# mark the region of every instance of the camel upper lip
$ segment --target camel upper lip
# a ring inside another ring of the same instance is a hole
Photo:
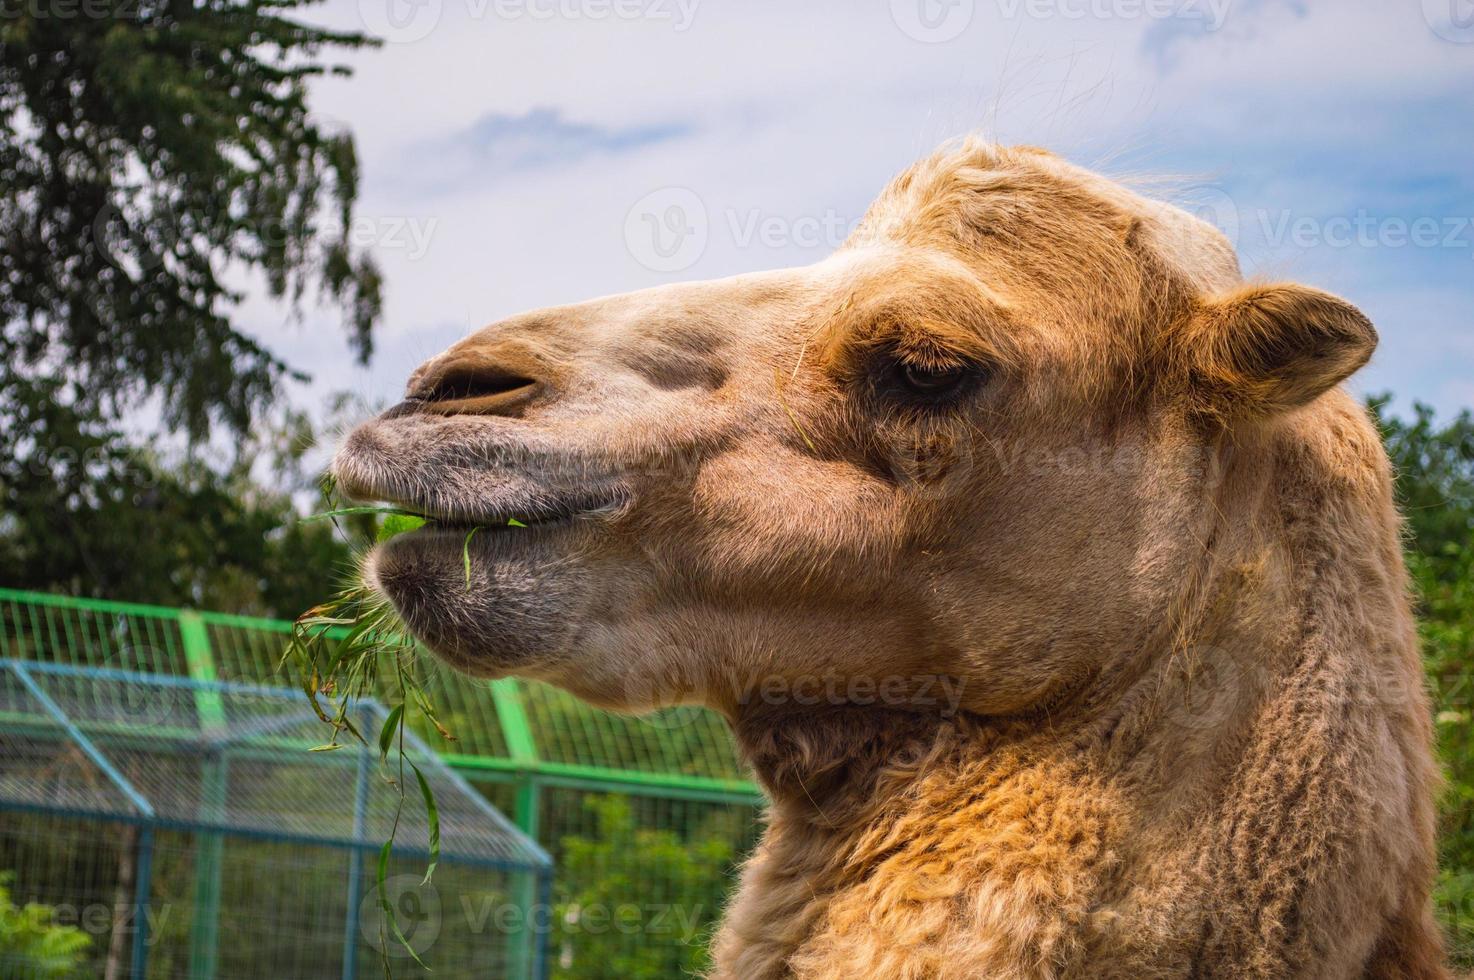
[[[507,526],[513,521],[528,526],[544,527],[565,524],[580,518],[613,517],[629,503],[629,493],[622,488],[608,487],[571,490],[567,489],[518,488],[498,497],[484,494],[467,501],[454,500],[432,488],[417,488],[415,493],[389,483],[374,485],[345,479],[340,474],[338,488],[347,499],[360,504],[382,503],[422,517],[436,530]]]
[[[424,517],[443,528],[502,527],[512,520],[528,525],[557,525],[581,518],[612,517],[628,505],[633,497],[623,471],[598,459],[541,452],[513,443],[494,443],[482,437],[451,440],[413,420],[379,418],[357,428],[338,451],[332,469],[340,494],[357,503],[384,503]]]
[[[366,492],[365,488],[357,487],[345,491],[346,496],[358,503],[383,503],[424,518],[434,529],[463,529],[506,526],[515,521],[528,526],[544,526],[562,524],[580,518],[609,517],[619,512],[628,500],[627,495],[615,490],[570,494],[551,494],[532,496],[517,493],[503,501],[481,500],[462,506],[446,506],[441,502],[382,492]]]

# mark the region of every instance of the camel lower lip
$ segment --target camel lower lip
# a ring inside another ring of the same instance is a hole
[[[530,669],[562,647],[569,620],[564,611],[587,587],[581,572],[568,561],[570,542],[587,521],[574,519],[552,525],[451,528],[432,524],[389,539],[375,548],[365,567],[366,581],[392,603],[412,633],[450,666],[478,676],[500,676],[513,669]]]

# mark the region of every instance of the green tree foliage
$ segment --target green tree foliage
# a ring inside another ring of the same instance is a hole
[[[1443,799],[1440,847],[1439,913],[1450,932],[1456,960],[1474,967],[1474,418],[1467,410],[1440,426],[1431,407],[1416,403],[1410,420],[1386,413],[1387,395],[1372,400],[1397,475],[1397,494],[1407,522],[1407,557],[1417,596],[1423,654],[1435,707],[1436,737],[1448,781]]]
[[[562,980],[656,980],[700,975],[709,964],[707,953],[708,931],[722,909],[735,856],[730,827],[694,828],[688,841],[669,829],[648,829],[637,826],[628,799],[614,795],[598,795],[585,800],[594,821],[587,834],[563,838],[552,949],[555,976]]]
[[[326,592],[333,566],[344,558],[325,532],[290,528],[290,498],[256,490],[241,459],[211,466],[192,453],[183,463],[136,443],[140,427],[181,434],[195,446],[212,435],[243,441],[275,405],[290,368],[231,322],[240,296],[226,281],[258,278],[297,309],[308,295],[341,307],[357,354],[367,360],[380,303],[380,274],[348,241],[359,173],[352,138],[319,126],[308,113],[308,80],[339,69],[322,61],[324,49],[355,49],[374,42],[362,35],[311,28],[292,17],[312,0],[0,0],[0,567],[3,584],[293,615]]]
[[[304,415],[287,411],[241,443],[241,451],[220,462],[184,455],[181,459],[132,446],[117,433],[96,433],[75,426],[71,413],[42,401],[32,417],[56,435],[55,443],[33,456],[0,460],[0,585],[290,618],[319,601],[352,572],[350,550],[328,523],[300,523],[294,496],[315,492],[315,482],[303,471],[303,453],[317,441],[313,427]]]
[[[227,265],[262,273],[273,294],[299,300],[314,281],[346,308],[357,350],[366,359],[379,306],[379,276],[371,262],[351,251],[347,236],[358,182],[352,137],[320,128],[307,113],[306,82],[330,69],[318,57],[326,46],[356,48],[372,42],[362,35],[309,28],[287,16],[310,0],[93,0],[64,6],[51,0],[0,0],[0,252],[0,357],[6,401],[59,396],[74,410],[109,415],[143,395],[160,395],[165,423],[203,437],[213,417],[244,432],[257,409],[272,402],[286,366],[234,327],[229,316],[239,297],[223,280]],[[59,389],[43,382],[58,375],[65,379]]]
[[[0,976],[24,978],[28,980],[61,980],[82,976],[91,939],[76,927],[54,924],[52,908],[32,902],[18,908],[12,901],[10,887],[14,877],[13,872],[2,872],[0,876]]]

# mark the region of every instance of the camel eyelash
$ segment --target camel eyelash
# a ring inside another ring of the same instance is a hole
[[[992,373],[988,366],[977,362],[948,357],[929,356],[915,352],[903,353],[890,348],[878,351],[871,359],[870,384],[875,394],[889,402],[919,409],[940,409],[953,405],[986,384]]]

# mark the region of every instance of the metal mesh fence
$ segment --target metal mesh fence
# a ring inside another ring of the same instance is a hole
[[[132,977],[136,945],[145,948],[143,974],[150,978],[262,978],[383,977],[386,954],[397,977],[417,970],[406,950],[381,931],[382,916],[372,876],[340,849],[224,834],[217,838],[180,831],[155,831],[150,842],[150,896],[143,904],[133,900],[143,836],[136,826],[99,820],[57,820],[50,815],[6,813],[0,828],[0,863],[12,876],[11,899],[17,906],[36,902],[48,908],[54,923],[77,931],[86,941],[70,976]],[[525,927],[524,917],[505,915],[507,907],[520,909],[516,874],[449,863],[438,868],[430,886],[422,886],[423,861],[396,857],[389,870],[388,891],[408,944],[439,977],[500,977],[526,975],[529,969],[516,944]],[[0,976],[29,976],[23,969],[8,970],[0,953]]]
[[[407,922],[417,910],[434,909],[420,935],[436,934],[429,948],[454,947],[459,935],[492,949],[527,922],[549,942],[551,975],[560,979],[686,976],[706,965],[706,944],[739,863],[755,840],[762,799],[742,771],[724,722],[708,712],[680,707],[637,720],[598,711],[556,689],[527,681],[473,681],[426,660],[427,689],[456,742],[443,743],[433,731],[418,732],[449,766],[554,857],[552,894],[530,902],[525,889],[507,900],[496,888],[444,894],[439,870],[432,890],[417,886],[420,877],[405,874],[398,886]],[[277,669],[291,626],[283,622],[0,590],[0,656],[28,661],[98,666],[289,689],[297,708],[306,707],[303,697]],[[301,788],[303,806],[323,809],[306,820],[324,828],[346,811],[337,786]],[[129,702],[111,709],[119,726],[155,725],[159,706]],[[508,976],[524,965],[504,963],[435,971],[442,976]],[[199,725],[199,706],[192,697],[169,707],[168,724]],[[263,877],[284,872],[292,859],[260,853],[240,859],[262,861]],[[304,718],[292,737],[324,738],[319,722]],[[253,804],[260,820],[268,820],[269,805]],[[294,976],[289,967],[256,975]],[[0,872],[14,867],[0,849]],[[383,700],[397,701],[397,691],[384,690]]]
[[[423,881],[432,853],[429,814],[398,757],[385,761],[365,746],[313,753],[323,734],[316,712],[297,691],[45,662],[7,660],[0,662],[0,864],[11,896],[7,906],[36,901],[88,940],[74,957],[113,977],[354,977],[379,973],[381,958],[418,954],[426,965],[452,976],[542,976],[547,928],[535,925],[535,906],[547,903],[551,864],[545,853],[411,735],[405,739],[407,764],[417,767],[437,803],[438,868],[430,883]],[[518,909],[516,921],[445,914],[446,903],[473,911],[486,903]],[[351,709],[362,730],[377,731],[388,716],[382,705],[364,700]],[[382,898],[376,876],[380,847],[392,838]],[[13,951],[0,946],[0,974],[25,975],[28,964],[3,962]],[[381,901],[390,900],[404,941],[387,931]]]

